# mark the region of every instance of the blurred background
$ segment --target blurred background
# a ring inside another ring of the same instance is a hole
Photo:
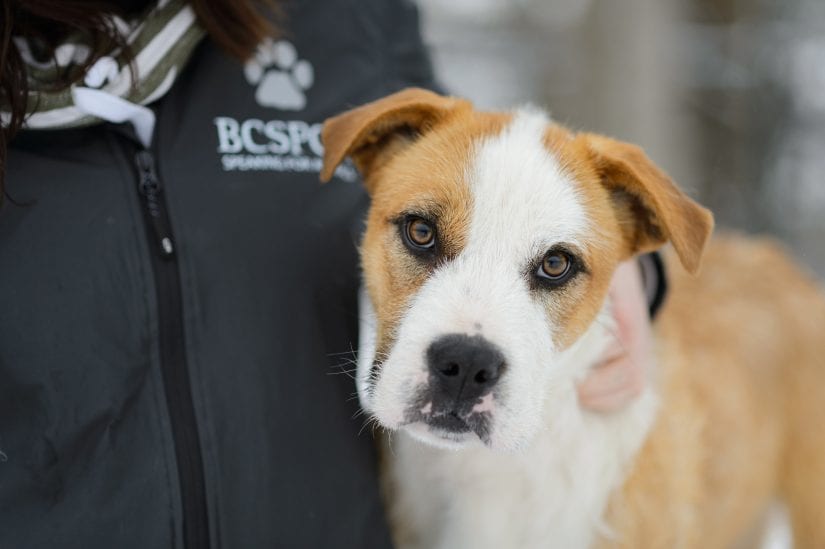
[[[600,132],[638,144],[686,190],[714,211],[719,225],[755,233],[770,233],[786,241],[801,261],[825,278],[825,0],[419,0],[424,38],[429,44],[439,79],[451,93],[467,97],[483,108],[510,107],[527,101],[547,108],[556,120],[577,129]]]

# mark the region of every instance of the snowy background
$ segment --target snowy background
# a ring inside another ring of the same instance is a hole
[[[750,232],[774,234],[790,245],[798,258],[825,278],[825,0],[420,0],[425,38],[430,45],[439,78],[452,93],[468,97],[483,107],[508,107],[528,101],[548,108],[556,119],[575,128],[597,131],[637,143],[684,188],[715,212],[720,225]]]

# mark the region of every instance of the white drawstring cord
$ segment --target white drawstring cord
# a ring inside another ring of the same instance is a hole
[[[148,148],[151,144],[155,121],[155,115],[152,110],[144,106],[133,103],[127,100],[99,89],[108,81],[115,79],[119,72],[118,64],[113,58],[105,56],[97,60],[87,71],[84,81],[87,87],[77,86],[72,89],[72,95],[75,106],[85,113],[113,123],[130,122],[133,126],[136,134],[144,147]]]

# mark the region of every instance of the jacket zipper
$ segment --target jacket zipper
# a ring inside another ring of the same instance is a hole
[[[148,237],[154,250],[150,253],[157,294],[161,367],[167,406],[172,428],[182,503],[184,547],[192,549],[209,548],[209,533],[203,464],[185,350],[180,275],[175,246],[161,181],[157,173],[154,155],[147,148],[136,151],[134,158],[138,175],[138,189],[142,202]]]

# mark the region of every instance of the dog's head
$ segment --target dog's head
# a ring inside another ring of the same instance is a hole
[[[594,134],[575,134],[551,122],[541,111],[528,109],[505,113],[476,112],[469,102],[410,88],[325,121],[322,136],[325,148],[323,179],[329,179],[338,163],[350,155],[361,173],[373,201],[361,250],[365,280],[377,319],[374,354],[359,362],[359,393],[362,405],[389,429],[405,428],[426,442],[455,447],[480,441],[493,448],[516,449],[530,441],[551,412],[562,414],[575,403],[573,386],[586,364],[570,364],[569,356],[600,324],[610,278],[618,262],[671,241],[684,267],[695,272],[713,223],[711,214],[688,198],[635,146]]]

